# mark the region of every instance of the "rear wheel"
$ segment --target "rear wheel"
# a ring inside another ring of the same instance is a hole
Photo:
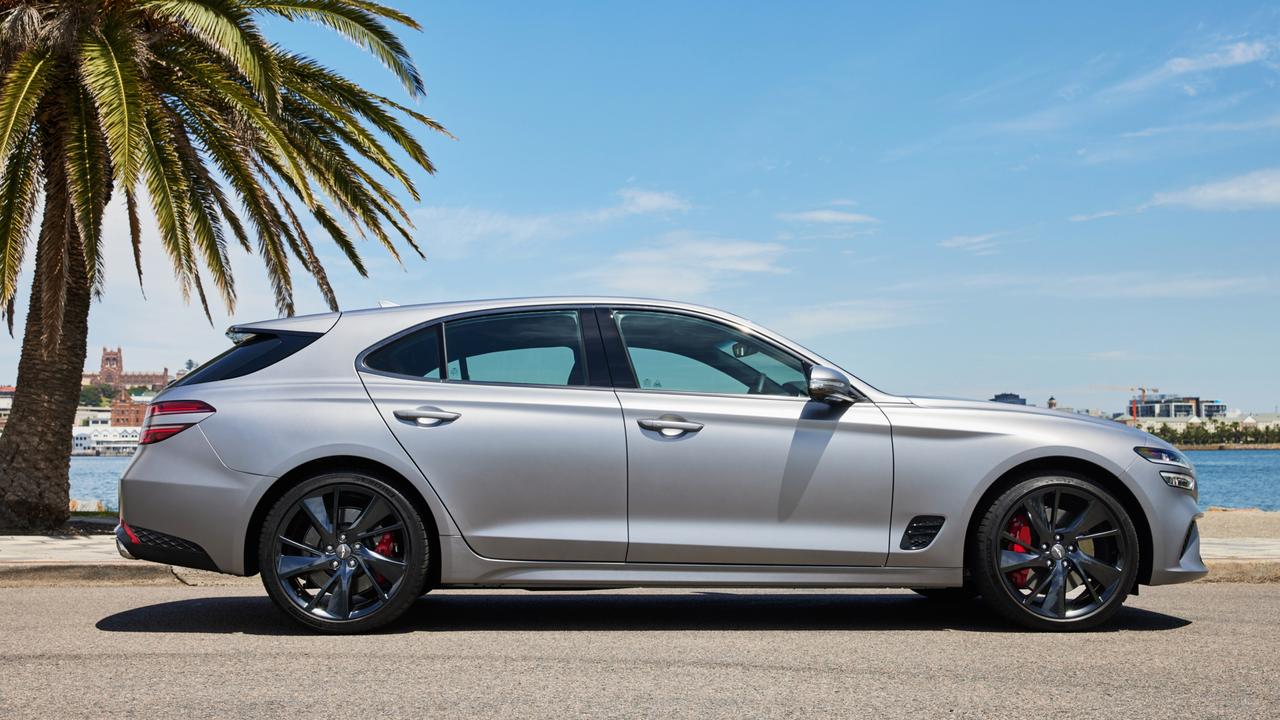
[[[381,480],[362,473],[327,473],[304,481],[280,498],[265,518],[259,543],[259,561],[264,585],[272,600],[292,618],[313,629],[336,634],[369,631],[402,615],[424,590],[431,554],[425,522],[413,506],[397,489]]]
[[[970,568],[975,586],[985,602],[999,614],[1019,624],[1040,630],[1080,630],[1098,626],[1119,611],[1137,575],[1139,546],[1134,525],[1122,505],[1102,487],[1087,478],[1069,473],[1053,473],[1026,479],[1005,492],[990,507],[981,520],[970,553]]]

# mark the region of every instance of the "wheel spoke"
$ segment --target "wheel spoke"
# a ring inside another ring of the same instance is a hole
[[[317,555],[322,555],[323,553],[318,549],[313,547],[281,535],[277,537],[279,541],[294,548]]]
[[[326,609],[329,614],[339,619],[346,619],[350,613],[350,595],[352,574],[345,567],[335,576],[339,579],[331,594]]]
[[[1080,566],[1073,563],[1073,567],[1080,578],[1082,583],[1095,603],[1101,602],[1101,599],[1097,592],[1093,586],[1093,582],[1089,576],[1080,567]]]
[[[1114,528],[1090,534],[1076,536],[1076,541],[1078,542],[1097,539],[1114,536],[1119,534],[1119,530]]]
[[[1043,495],[1025,498],[1022,504],[1027,512],[1033,531],[1039,538],[1040,544],[1049,543],[1054,538],[1052,529],[1044,516],[1045,507],[1043,501]]]
[[[1068,527],[1064,529],[1062,535],[1074,538],[1092,529],[1103,522],[1109,520],[1107,513],[1099,501],[1089,497],[1087,506],[1076,517]]]
[[[389,600],[389,594],[382,588],[377,575],[372,571],[364,558],[358,556],[359,567],[369,579],[373,587],[383,601]]]
[[[397,581],[405,572],[405,563],[382,555],[366,547],[357,553],[358,558],[363,562],[367,562],[381,575],[393,583]]]
[[[1122,573],[1121,569],[1089,555],[1079,550],[1077,550],[1069,555],[1073,563],[1081,572],[1098,580],[1104,587],[1108,587],[1118,579]]]
[[[328,559],[294,555],[280,555],[277,559],[277,573],[281,580],[286,580],[299,575],[326,569],[329,563]]]
[[[1052,569],[1048,586],[1041,607],[1046,613],[1056,617],[1064,617],[1066,612],[1066,572],[1060,563]]]
[[[1005,550],[1001,552],[1000,569],[1000,573],[1007,573],[1043,565],[1043,555]]]
[[[318,603],[337,581],[338,577],[336,572],[317,592],[305,605],[304,609],[310,612],[315,608]]]
[[[390,506],[379,496],[374,495],[355,522],[349,527],[349,532],[356,534],[357,536],[368,533],[374,529],[377,523],[392,513]]]
[[[403,529],[403,525],[397,522],[393,524],[381,527],[361,533],[356,535],[356,540],[363,540],[369,537],[397,531]]]
[[[301,503],[301,507],[320,534],[323,542],[330,545],[335,544],[334,529],[329,520],[322,496],[313,496],[304,499]]]
[[[340,497],[341,488],[335,486],[334,491],[331,526],[335,534],[340,531],[341,520]]]

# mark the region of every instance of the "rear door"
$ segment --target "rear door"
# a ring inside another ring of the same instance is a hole
[[[412,330],[363,354],[360,372],[371,397],[394,434],[439,495],[471,548],[482,556],[501,559],[565,561],[622,561],[626,551],[626,449],[619,403],[610,386],[593,314],[575,308],[553,307],[459,317]]]
[[[807,366],[803,359],[749,332],[712,318],[656,309],[619,307],[600,316],[611,361],[623,354],[630,388],[619,387],[629,452],[629,562],[880,566],[886,561],[892,493],[893,457],[889,423],[882,411],[870,402],[833,406],[807,398]]]

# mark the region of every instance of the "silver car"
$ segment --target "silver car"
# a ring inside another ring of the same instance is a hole
[[[878,390],[803,347],[734,315],[704,307],[664,301],[578,297],[480,301],[385,308],[272,320],[234,326],[231,349],[168,387],[149,407],[139,451],[120,481],[119,549],[128,557],[244,575],[260,573],[268,594],[287,615],[319,631],[356,633],[392,621],[431,588],[486,587],[580,589],[633,586],[911,588],[931,599],[980,599],[1007,620],[1037,629],[1084,629],[1108,620],[1137,587],[1191,581],[1207,573],[1198,553],[1196,477],[1190,463],[1170,444],[1121,424],[1063,412],[992,403],[895,395]]]

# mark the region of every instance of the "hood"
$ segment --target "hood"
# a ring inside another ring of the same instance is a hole
[[[1144,431],[1107,419],[1052,409],[995,402],[955,398],[909,396],[907,399],[913,404],[921,407],[933,409],[948,409],[948,408],[1037,415],[1051,418],[1065,422],[1079,422],[1129,434],[1149,444],[1153,442],[1164,445],[1163,441]]]

